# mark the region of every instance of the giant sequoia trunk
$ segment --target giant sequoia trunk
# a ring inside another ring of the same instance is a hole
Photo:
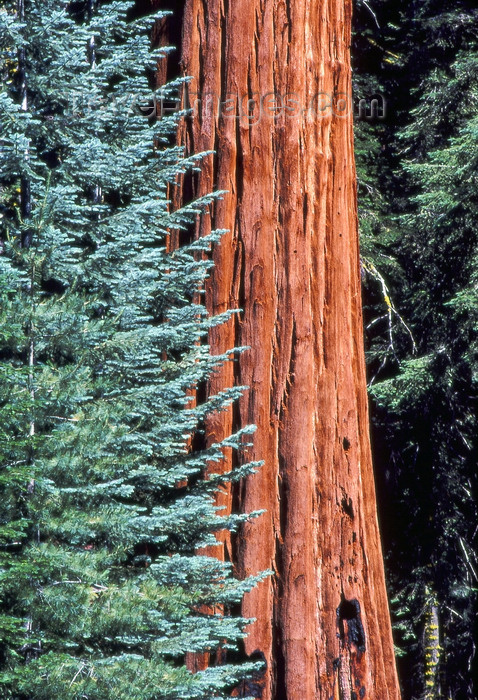
[[[238,409],[217,416],[208,424],[209,440],[220,439],[239,426],[254,423],[258,428],[246,458],[264,460],[264,466],[243,484],[239,493],[223,496],[227,507],[236,496],[243,511],[266,509],[266,513],[246,526],[235,543],[224,543],[243,576],[270,568],[276,573],[246,596],[242,613],[257,620],[249,629],[246,652],[262,651],[268,664],[264,677],[242,692],[269,700],[346,700],[399,698],[379,536],[369,438],[362,328],[349,54],[351,23],[351,0],[185,0],[182,53],[184,74],[194,77],[189,90],[194,116],[185,123],[183,137],[190,151],[216,150],[205,162],[197,184],[198,195],[217,188],[228,192],[201,225],[201,234],[218,227],[229,230],[214,252],[215,270],[207,290],[207,304],[214,314],[235,307],[243,310],[234,320],[212,332],[212,349],[219,354],[235,346],[250,346],[237,362],[230,361],[210,384],[211,393],[234,383],[248,386]]]

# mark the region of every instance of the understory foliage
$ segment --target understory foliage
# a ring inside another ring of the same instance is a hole
[[[241,448],[251,429],[218,444],[192,450],[191,435],[200,433],[205,416],[236,399],[241,389],[233,389],[195,405],[190,390],[204,382],[224,358],[211,356],[204,342],[208,329],[228,316],[211,319],[195,301],[209,270],[208,249],[219,233],[168,254],[167,231],[189,227],[213,196],[172,211],[166,195],[181,173],[200,166],[200,156],[187,159],[172,144],[178,116],[155,119],[150,82],[161,54],[150,49],[149,31],[161,14],[140,16],[132,2],[64,2],[53,0],[0,3],[0,340],[0,696],[6,700],[146,700],[224,697],[255,666],[241,663],[214,663],[206,670],[192,675],[185,667],[185,654],[234,650],[244,635],[245,621],[228,613],[256,580],[236,581],[228,564],[197,553],[198,548],[214,544],[216,531],[236,528],[245,516],[225,516],[215,509],[213,495],[226,478],[239,479],[254,468],[252,464],[224,477],[201,475],[221,461],[223,447]]]
[[[452,5],[436,0],[401,3],[390,0],[358,5],[354,49],[358,90],[373,84],[387,100],[387,118],[382,121],[357,123],[357,151],[362,235],[364,243],[365,308],[376,471],[400,671],[404,700],[471,700],[477,696],[474,636],[478,581],[477,536],[478,335],[477,181],[478,163],[478,14],[474,3],[463,0]]]

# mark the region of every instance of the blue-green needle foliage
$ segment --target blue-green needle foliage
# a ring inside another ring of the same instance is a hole
[[[192,450],[192,440],[209,412],[221,410],[240,395],[236,388],[195,406],[187,396],[226,358],[212,356],[204,342],[209,328],[225,318],[210,319],[196,300],[209,269],[208,250],[219,234],[167,253],[167,231],[191,227],[213,196],[172,211],[167,192],[182,173],[200,166],[200,156],[185,158],[173,144],[178,115],[156,120],[145,106],[154,98],[148,82],[162,54],[151,50],[149,33],[159,14],[140,17],[132,2],[63,2],[59,0],[28,0],[22,13],[14,3],[0,2],[0,69],[3,76],[0,106],[0,697],[18,700],[158,700],[164,698],[222,698],[255,666],[239,662],[216,664],[194,675],[184,667],[187,652],[216,654],[216,649],[234,650],[244,635],[245,621],[228,613],[257,580],[235,580],[229,565],[195,552],[214,541],[217,530],[236,528],[246,516],[223,516],[214,506],[213,495],[227,477],[201,478],[205,468],[221,461],[223,446],[241,448],[250,429],[224,443]],[[238,479],[255,467],[249,464],[227,478]],[[162,88],[165,96],[180,84]]]

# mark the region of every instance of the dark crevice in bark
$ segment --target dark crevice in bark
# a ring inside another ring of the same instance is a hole
[[[246,116],[248,120],[249,142],[250,149],[252,146],[252,140],[251,125],[255,125],[255,117],[254,112],[255,108],[255,102],[256,101],[252,100],[253,94],[253,87],[251,67],[250,61],[248,65],[247,76],[247,94],[248,98],[246,103],[247,105],[247,112]],[[242,95],[239,95],[239,100],[240,98],[242,102]],[[251,111],[251,104],[252,102],[252,110],[252,114]],[[257,61],[257,55],[256,58]]]
[[[229,11],[229,4],[228,0],[223,0],[223,13],[221,13],[221,52],[220,56],[221,64],[220,68],[221,84],[221,100],[224,100],[227,94],[228,85],[227,84],[228,79],[227,72],[227,19]]]
[[[234,262],[235,278],[237,286],[235,293],[238,307],[241,311],[234,315],[233,322],[235,326],[235,338],[239,339],[236,344],[240,345],[241,321],[243,317],[243,311],[245,303],[245,293],[244,289],[245,285],[244,272],[245,268],[244,251],[244,246],[239,233],[239,236],[234,254]],[[238,513],[243,510],[242,506],[243,496],[242,491],[244,482],[233,484],[231,489],[232,507],[232,512]],[[241,418],[241,411],[239,401],[234,401],[232,408],[232,430],[234,432],[240,429],[242,423]],[[236,358],[233,366],[234,386],[242,386],[241,369],[240,359]],[[241,527],[238,535],[232,532],[231,539],[232,552],[238,552],[240,538],[244,536]],[[238,465],[240,461],[244,460],[244,455],[240,455],[236,453],[233,454],[232,463],[233,468]],[[237,231],[241,230],[237,223]]]
[[[237,300],[238,306],[241,310],[240,316],[236,315],[238,319],[243,317],[244,309],[246,301],[245,286],[245,271],[246,267],[245,256],[245,247],[243,242],[239,224],[237,224],[238,237],[235,255],[235,270],[239,272],[239,282],[237,290]]]
[[[288,394],[291,387],[294,382],[295,373],[296,357],[296,346],[297,342],[296,327],[296,323],[294,318],[292,325],[290,356],[289,365],[287,374],[286,387],[286,393]]]
[[[206,109],[210,109],[208,102],[208,96],[204,90],[204,85],[206,77],[204,67],[205,64],[202,52],[198,55],[198,65],[197,88],[197,94],[193,93],[193,101],[198,99],[198,106],[195,110],[197,121],[202,127],[203,121],[203,109],[206,104]]]
[[[273,677],[275,687],[273,691],[273,696],[274,700],[288,700],[286,688],[286,662],[283,651],[282,631],[280,622],[278,620],[274,620],[272,632],[272,657],[274,661],[275,673]]]
[[[241,138],[240,135],[240,128],[239,119],[236,119],[236,137],[237,149],[235,173],[236,194],[238,202],[238,208],[241,203],[243,198],[244,178],[244,156]]]
[[[307,231],[308,206],[308,197],[307,193],[306,193],[303,198],[302,208],[303,216],[303,231]]]
[[[281,541],[284,542],[287,534],[288,510],[288,495],[289,489],[287,481],[287,472],[286,467],[281,458],[279,458],[280,469],[279,484],[279,496],[280,518],[280,529]]]
[[[191,441],[191,451],[196,452],[207,449],[207,444],[205,432],[205,425],[201,420],[201,424],[198,425],[198,429],[193,433]],[[196,389],[195,399],[198,406],[204,404],[207,398],[207,382],[201,382]]]
[[[292,43],[292,11],[291,13],[292,7],[289,2],[285,2],[284,4],[287,15],[287,25],[288,35],[287,58],[287,64],[289,60],[289,55],[290,47]]]
[[[285,447],[280,444],[280,435],[278,448],[279,458],[278,493],[279,499],[279,525],[280,529],[279,536],[275,536],[274,566],[276,574],[273,581],[275,591],[274,598],[275,604],[272,614],[273,618],[272,627],[272,656],[274,667],[272,679],[274,687],[272,693],[273,700],[287,700],[286,683],[286,663],[283,650],[283,631],[281,609],[281,602],[284,596],[286,571],[284,544],[287,535],[289,488],[287,481],[287,466],[282,456]]]
[[[261,32],[259,24],[259,15],[256,11],[255,18],[255,22],[254,45],[254,56],[255,62],[256,74],[258,74],[260,66],[259,65],[259,39]]]

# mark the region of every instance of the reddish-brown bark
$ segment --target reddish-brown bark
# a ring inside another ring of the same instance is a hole
[[[243,613],[258,620],[250,626],[246,652],[261,651],[267,660],[267,672],[260,683],[264,700],[351,700],[360,698],[399,699],[379,534],[370,449],[362,329],[352,118],[340,99],[349,107],[351,88],[349,55],[351,0],[185,0],[182,55],[184,74],[194,77],[189,90],[201,98],[182,135],[190,151],[215,150],[216,155],[205,158],[197,186],[197,195],[219,188],[228,192],[199,226],[204,234],[212,227],[230,230],[214,250],[215,269],[207,290],[207,305],[213,313],[241,307],[242,314],[211,333],[212,350],[219,354],[235,346],[250,346],[237,362],[228,362],[210,384],[211,393],[235,383],[248,386],[237,412],[222,413],[209,421],[209,440],[219,440],[239,426],[254,423],[258,428],[247,458],[264,460],[264,466],[240,487],[240,506],[247,512],[265,508],[267,512],[245,527],[231,555],[243,576],[270,568],[277,573],[246,596]],[[296,100],[273,114],[271,94]],[[268,113],[259,113],[245,100],[262,98]],[[213,98],[233,100],[218,107]],[[223,503],[230,509],[231,494],[223,496]],[[315,111],[308,109],[317,93],[326,93],[314,101]]]

